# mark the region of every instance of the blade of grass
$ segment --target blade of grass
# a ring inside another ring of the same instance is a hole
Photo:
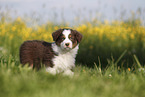
[[[94,63],[95,67],[98,71],[98,68],[95,62]]]
[[[142,67],[137,57],[135,56],[137,55],[133,55],[136,62],[139,68],[143,68]]]
[[[122,59],[125,54],[126,54],[127,50],[125,50],[117,60],[115,63],[115,64],[119,64],[117,63]]]
[[[99,67],[100,68],[101,68],[101,64],[100,57],[98,55]]]
[[[95,68],[98,69],[96,70],[100,72],[98,73],[102,76],[101,63],[99,56],[98,55],[99,66],[99,68],[95,62],[94,61]]]

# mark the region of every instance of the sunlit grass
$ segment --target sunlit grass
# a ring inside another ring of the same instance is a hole
[[[54,76],[49,74],[45,72],[45,68],[43,68],[39,71],[32,70],[31,68],[27,67],[28,66],[23,67],[11,57],[8,59],[3,58],[5,57],[1,57],[0,60],[0,81],[1,85],[0,90],[0,96],[3,97],[33,97],[31,96],[40,97],[45,97],[49,96],[54,97],[60,96],[59,97],[97,97],[95,96],[104,97],[123,97],[121,96],[128,97],[144,97],[145,95],[144,91],[145,89],[145,82],[144,84],[145,76],[145,71],[139,69],[141,68],[137,66],[134,70],[134,68],[126,69],[122,68],[118,68],[115,63],[111,60],[111,62],[110,66],[105,69],[100,69],[102,68],[97,66],[94,68],[90,68],[80,65],[76,66],[74,70],[74,75],[72,78],[59,74]]]

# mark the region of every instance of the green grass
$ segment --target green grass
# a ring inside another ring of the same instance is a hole
[[[0,97],[145,97],[145,70],[142,69],[145,68],[139,65],[140,64],[136,56],[133,57],[136,61],[136,62],[134,67],[125,69],[124,67],[118,67],[116,62],[112,59],[108,65],[105,69],[101,69],[101,62],[97,64],[96,62],[94,68],[89,68],[85,66],[81,65],[77,65],[75,69],[74,70],[75,74],[72,78],[59,74],[55,76],[49,74],[45,72],[45,69],[43,68],[39,71],[37,71],[33,70],[28,67],[27,66],[23,67],[19,64],[18,58],[15,58],[11,56],[7,57],[2,57],[1,55],[0,60]]]

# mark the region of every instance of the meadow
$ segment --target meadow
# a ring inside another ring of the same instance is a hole
[[[77,26],[73,26],[72,28],[77,30],[83,34],[83,39],[80,44],[80,48],[76,60],[76,67],[74,70],[74,75],[72,78],[59,74],[55,76],[49,74],[45,72],[45,67],[38,71],[33,70],[27,66],[22,67],[19,61],[19,48],[22,43],[27,40],[35,40],[33,39],[49,41],[53,43],[51,33],[58,29],[65,27],[69,27],[69,25],[57,25],[51,22],[33,27],[27,26],[27,23],[20,17],[12,21],[6,21],[5,17],[1,17],[0,26],[0,89],[0,97],[63,97],[124,97],[145,97],[145,72],[144,68],[145,60],[145,27],[141,25],[141,20],[121,21],[112,21],[111,23],[107,21],[101,22],[96,20],[92,22],[85,22]]]

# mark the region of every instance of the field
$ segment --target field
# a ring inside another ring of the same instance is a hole
[[[19,61],[19,48],[21,44],[26,40],[30,40],[34,39],[47,41],[52,42],[51,33],[60,28],[67,27],[70,25],[58,25],[48,22],[47,24],[39,25],[35,27],[29,27],[25,21],[19,17],[15,20],[8,22],[5,19],[5,17],[1,17],[0,26],[0,88],[0,97],[98,97],[145,97],[145,72],[144,68],[145,60],[145,27],[141,26],[141,22],[139,20],[125,21],[114,21],[110,23],[107,21],[101,22],[97,21],[89,22],[84,22],[83,24],[76,26],[71,27],[77,30],[83,34],[83,39],[81,43],[78,55],[76,59],[76,67],[74,70],[75,75],[72,78],[59,74],[55,76],[49,74],[45,72],[45,68],[43,68],[39,71],[32,70],[32,69],[26,66],[22,67]]]

